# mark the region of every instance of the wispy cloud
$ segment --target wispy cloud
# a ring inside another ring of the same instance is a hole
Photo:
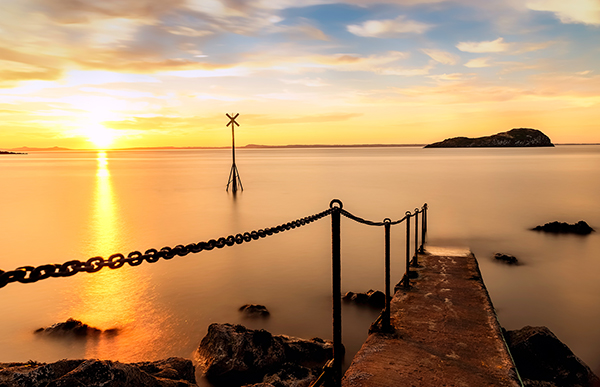
[[[402,34],[422,34],[432,28],[432,25],[413,20],[406,19],[406,16],[401,15],[395,19],[373,20],[369,20],[359,24],[348,25],[347,28],[348,32],[361,37],[373,37],[380,38],[391,37]]]
[[[246,115],[245,118],[250,124],[259,125],[269,125],[292,124],[322,123],[329,122],[336,122],[349,120],[364,115],[361,113],[327,113],[329,114],[309,115],[290,117],[281,117],[275,118],[271,116],[261,115]]]
[[[508,51],[512,45],[508,43],[505,43],[503,38],[501,37],[497,39],[492,41],[470,42],[459,42],[456,46],[460,51],[474,53],[492,53]]]
[[[557,0],[527,0],[526,5],[529,9],[537,11],[546,11],[554,13],[561,22],[566,23],[578,23],[596,25],[600,25],[600,2],[597,0],[571,0],[567,1]]]
[[[453,65],[457,64],[460,59],[458,55],[453,54],[446,51],[435,49],[421,49],[421,51],[430,57],[437,62],[448,65]]]
[[[492,65],[489,63],[490,59],[489,57],[479,57],[481,58],[476,58],[471,60],[464,64],[465,67],[472,68],[478,68],[489,67]]]

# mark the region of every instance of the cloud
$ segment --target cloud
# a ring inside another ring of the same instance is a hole
[[[270,115],[253,115],[249,114],[245,116],[245,120],[250,124],[255,125],[270,125],[293,124],[319,123],[344,121],[364,115],[361,113],[333,113],[329,114],[307,115],[302,116],[279,118],[275,118]]]
[[[371,20],[364,22],[361,24],[347,25],[347,31],[355,35],[363,37],[375,37],[379,38],[390,37],[402,34],[423,34],[433,26],[431,25],[412,20],[408,20],[405,16],[401,15],[395,19],[377,20]]]
[[[501,37],[493,41],[471,42],[461,42],[455,46],[460,50],[460,51],[474,53],[504,52],[510,49],[511,45],[510,43],[505,43],[503,38]]]
[[[439,81],[458,81],[467,79],[472,78],[472,74],[454,73],[448,74],[444,73],[444,74],[429,75],[428,78]]]
[[[527,8],[537,11],[544,11],[553,12],[562,23],[578,23],[596,25],[600,25],[600,1],[596,0],[571,0],[567,1],[561,0],[530,0],[526,2]]]
[[[483,57],[479,58],[476,58],[469,61],[464,65],[465,67],[474,68],[478,68],[489,67],[492,65],[487,62],[491,59],[488,57]]]
[[[282,33],[286,35],[290,38],[295,40],[308,39],[324,41],[329,41],[330,39],[324,32],[315,26],[305,21],[299,25],[287,26],[279,25],[267,30],[272,33]]]
[[[457,64],[459,60],[459,56],[442,50],[432,49],[421,49],[421,51],[430,57],[437,62],[442,64],[453,65]]]
[[[290,80],[282,79],[281,81],[286,84],[297,84],[309,87],[317,87],[330,86],[330,84],[325,82],[320,78],[310,79],[312,78],[302,78],[304,79],[300,79]]]
[[[101,123],[105,126],[113,129],[126,130],[139,130],[170,131],[176,129],[182,129],[194,127],[198,127],[199,122],[203,119],[199,117],[185,117],[179,116],[175,117],[167,116],[161,116],[143,117],[137,116],[125,120],[115,121],[105,121]]]
[[[393,51],[389,51],[381,55],[362,56],[357,54],[342,54],[313,56],[313,61],[327,67],[341,71],[368,71],[381,73],[385,68],[390,68],[392,63],[406,58],[410,55],[405,52]]]
[[[176,26],[172,27],[165,27],[166,31],[172,34],[190,37],[200,37],[212,35],[215,33],[213,31],[205,30],[200,30],[188,27],[182,26]]]
[[[161,15],[165,14],[182,4],[182,0],[163,1],[147,0],[124,1],[120,0],[105,0],[101,1],[93,0],[38,0],[34,2],[44,14],[49,18],[61,24],[77,24],[86,23],[96,19],[117,18],[124,17],[132,19],[136,19],[155,20]]]

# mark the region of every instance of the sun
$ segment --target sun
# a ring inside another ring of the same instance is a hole
[[[90,143],[91,142],[98,149],[105,149],[110,148],[117,136],[116,130],[107,128],[100,124],[91,124],[82,130]]]

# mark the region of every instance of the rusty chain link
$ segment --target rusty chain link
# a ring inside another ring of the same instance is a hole
[[[386,222],[385,221],[381,222],[376,222],[364,219],[353,214],[341,208],[340,213],[346,217],[360,223],[372,226],[385,226]],[[414,214],[412,214],[408,211],[404,217],[395,221],[390,221],[389,224],[392,225],[400,224],[408,218],[415,216],[424,211],[423,210],[416,208]]]
[[[184,256],[190,253],[198,253],[204,250],[218,249],[236,244],[240,244],[303,226],[330,215],[333,210],[330,208],[322,212],[273,227],[238,234],[185,245],[177,245],[172,248],[167,246],[157,250],[153,248],[146,250],[143,254],[139,251],[132,251],[126,257],[121,253],[114,254],[105,259],[100,256],[90,258],[86,261],[71,260],[61,264],[46,264],[38,266],[22,266],[10,271],[0,270],[0,289],[12,282],[30,283],[51,277],[66,277],[74,275],[80,272],[94,273],[105,267],[116,269],[123,267],[126,263],[132,266],[138,266],[145,261],[151,263],[157,262],[161,258],[168,260],[176,256]]]

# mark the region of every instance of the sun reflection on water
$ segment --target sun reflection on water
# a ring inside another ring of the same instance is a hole
[[[143,270],[126,266],[115,270],[104,268],[99,272],[81,277],[81,284],[76,293],[76,297],[70,305],[69,316],[105,331],[101,336],[86,340],[85,358],[106,358],[131,361],[154,357],[153,351],[154,343],[162,337],[161,325],[166,319],[156,311],[155,299],[147,296],[150,280]],[[96,187],[93,202],[93,210],[91,214],[87,248],[89,256],[101,255],[105,258],[111,254],[119,251],[122,242],[126,237],[126,232],[120,225],[118,200],[113,191],[109,166],[109,159],[105,151],[98,151],[97,156]]]

